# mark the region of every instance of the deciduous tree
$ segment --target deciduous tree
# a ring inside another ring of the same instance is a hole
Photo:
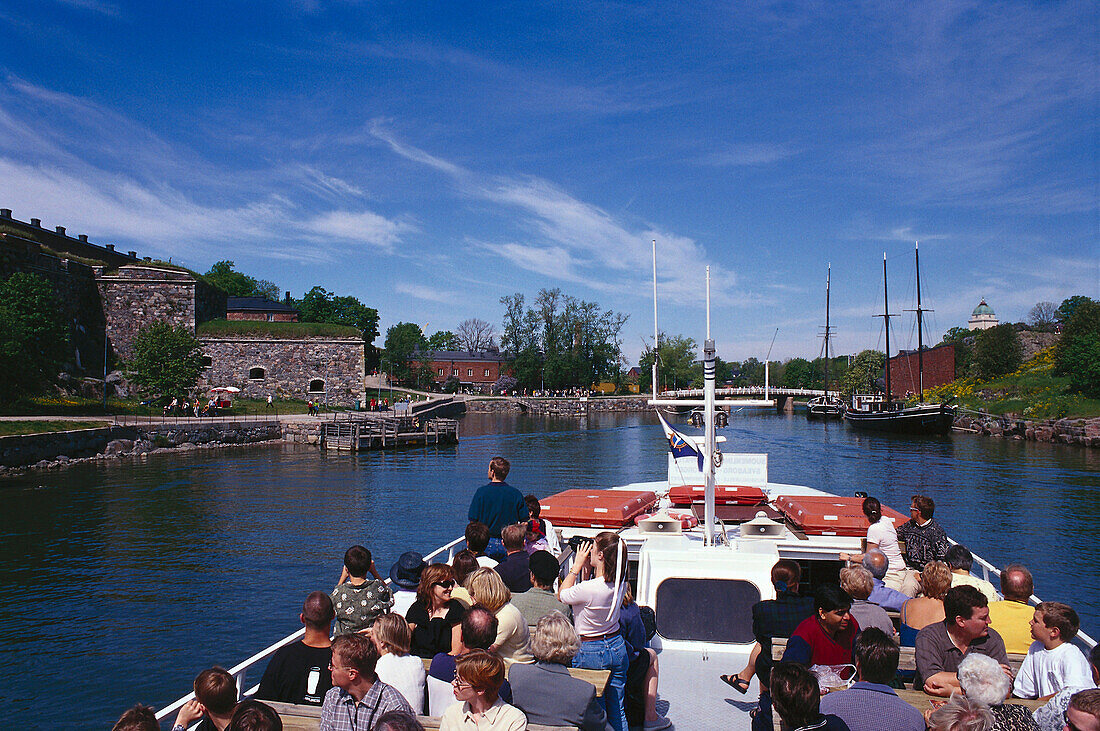
[[[845,396],[850,396],[855,393],[872,393],[879,390],[876,386],[876,381],[882,376],[885,363],[885,355],[880,351],[870,349],[862,351],[853,358],[851,364],[840,380],[840,389]]]
[[[1009,373],[1017,369],[1022,361],[1022,345],[1018,334],[1012,324],[1004,324],[977,332],[974,348],[974,371],[978,378],[986,379]]]
[[[427,358],[427,342],[419,325],[412,323],[400,322],[390,327],[386,333],[384,362],[387,372],[396,379],[407,382],[414,380],[414,376],[419,367],[418,361],[409,362],[410,357],[415,353],[421,353]]]
[[[702,369],[695,366],[699,356],[697,343],[693,338],[677,335],[670,336],[660,332],[657,351],[658,365],[659,390],[683,388],[702,385]],[[651,391],[654,352],[651,345],[647,345],[640,358],[639,367],[640,372],[639,387],[642,392]]]
[[[37,274],[20,272],[11,275],[0,287],[0,374],[0,402],[11,402],[23,397],[40,394],[55,382],[69,351],[68,327],[62,315],[57,299],[49,282]]]
[[[475,318],[469,318],[459,323],[454,334],[460,343],[462,349],[473,352],[479,352],[487,350],[495,345],[495,329],[493,325],[483,320]]]
[[[379,362],[379,352],[373,341],[379,336],[379,314],[376,309],[366,306],[353,296],[338,296],[316,285],[305,294],[303,298],[293,302],[299,313],[299,319],[303,322],[314,322],[344,325],[357,328],[365,342],[365,365],[368,371],[375,369]]]
[[[257,279],[243,273],[234,270],[234,261],[224,260],[215,263],[207,273],[203,275],[207,282],[221,289],[231,296],[238,297],[263,297],[270,300],[277,301],[280,295],[279,287],[274,283],[267,280]]]
[[[1055,370],[1058,374],[1068,376],[1070,381],[1069,387],[1093,398],[1100,398],[1100,303],[1089,299],[1074,306],[1071,316],[1065,322],[1061,339],[1055,351]]]
[[[1037,330],[1044,331],[1050,331],[1054,329],[1056,308],[1053,302],[1046,301],[1042,301],[1035,304],[1029,312],[1028,319],[1028,323]]]
[[[133,355],[125,364],[128,378],[148,395],[162,399],[185,393],[193,389],[203,368],[201,344],[184,326],[173,326],[159,319],[139,330],[132,341]]]

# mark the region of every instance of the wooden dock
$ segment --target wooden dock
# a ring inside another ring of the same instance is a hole
[[[420,419],[414,416],[391,417],[387,416],[370,416],[354,414],[322,424],[321,448],[348,451],[360,451],[446,444],[458,443],[458,421],[454,419],[438,418]]]

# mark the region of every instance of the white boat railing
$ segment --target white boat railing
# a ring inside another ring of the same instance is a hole
[[[305,635],[305,628],[303,627],[266,648],[233,667],[228,671],[235,679],[239,700],[253,696],[258,691],[259,683],[245,690],[245,683],[248,671],[257,664],[268,659],[278,650],[287,645],[297,641]],[[464,542],[465,537],[460,537],[444,545],[424,557],[426,563],[446,552],[447,556],[446,563],[450,564],[455,554],[455,547]],[[156,713],[157,721],[161,720],[176,712],[189,701],[196,697],[192,691]],[[389,578],[384,581],[389,584]]]

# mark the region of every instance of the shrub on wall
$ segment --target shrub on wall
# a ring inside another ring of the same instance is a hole
[[[56,381],[67,353],[68,328],[62,315],[60,306],[49,282],[37,274],[18,272],[0,285],[0,349],[0,402],[8,403],[22,398],[41,394]]]
[[[126,363],[127,377],[148,395],[162,400],[188,393],[194,387],[203,368],[200,342],[183,326],[174,327],[162,321],[154,321],[139,331],[132,341],[133,357]]]

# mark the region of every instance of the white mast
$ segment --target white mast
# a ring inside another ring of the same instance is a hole
[[[658,323],[657,284],[656,251],[656,244],[655,239],[652,242],[653,289],[654,334],[654,346],[653,355],[654,357],[651,369],[652,398],[656,401],[658,390],[658,367],[657,363],[658,353],[658,340],[659,336]]]
[[[710,266],[706,267],[706,336],[703,355],[704,385],[704,413],[705,435],[704,445],[705,529],[705,545],[714,545],[715,499],[715,468],[714,464],[715,442],[715,388],[716,384],[715,361],[716,351],[714,341],[711,337],[710,316]]]

